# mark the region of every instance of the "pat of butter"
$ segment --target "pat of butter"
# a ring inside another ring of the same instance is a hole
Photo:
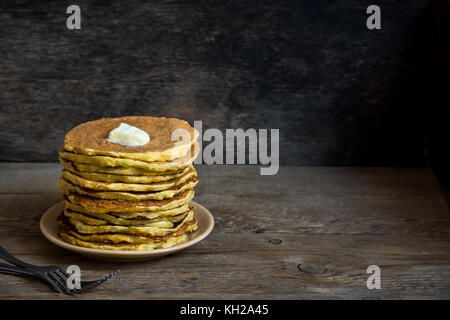
[[[118,127],[111,131],[107,139],[108,141],[126,146],[141,146],[147,144],[150,140],[149,135],[144,131],[136,127],[129,125],[125,123],[121,123]]]

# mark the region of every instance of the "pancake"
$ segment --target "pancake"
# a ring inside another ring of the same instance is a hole
[[[156,222],[165,221],[170,223],[172,225],[166,225],[163,227],[168,227],[173,226],[173,223],[177,222],[183,219],[189,210],[189,206],[187,205],[180,207],[183,211],[175,215],[165,216],[159,216],[155,218],[150,218],[150,219],[140,216],[130,217],[126,217],[126,218],[105,213],[95,213],[87,212],[81,207],[66,202],[65,216],[80,220],[87,224],[96,225],[105,225],[109,223],[111,224],[127,226],[129,225],[144,226],[148,226]],[[92,220],[92,222],[87,222],[88,220],[83,221],[80,217],[85,216]]]
[[[195,187],[198,182],[198,178],[195,176],[185,182],[170,189],[161,191],[147,192],[132,192],[110,191],[98,191],[78,186],[62,178],[61,177],[57,184],[63,194],[67,194],[71,192],[89,196],[100,199],[132,201],[151,200],[161,200],[170,198],[182,192]]]
[[[183,224],[189,221],[193,220],[194,212],[192,208],[184,219],[175,226],[170,228],[162,228],[150,226],[149,227],[133,226],[102,225],[98,226],[92,225],[88,225],[79,220],[68,218],[69,221],[75,228],[79,233],[87,234],[106,233],[121,233],[137,235],[160,236],[164,236],[175,232],[182,227]]]
[[[177,237],[184,234],[195,231],[197,228],[197,222],[195,219],[190,221],[183,224],[182,228],[171,234],[164,236],[157,237],[155,236],[133,235],[118,233],[90,234],[82,234],[78,232],[71,226],[65,222],[63,223],[63,227],[62,231],[70,235],[83,241],[101,243],[112,243],[117,244],[121,243],[144,244],[148,244],[157,242],[166,241],[174,237]]]
[[[138,216],[141,215],[150,218],[150,216],[144,215],[153,213],[158,215],[170,215],[170,211],[175,210],[179,207],[187,204],[194,198],[194,192],[191,188],[178,194],[169,199],[157,200],[148,200],[132,202],[130,201],[108,200],[98,199],[91,197],[74,193],[67,193],[66,200],[74,204],[82,207],[89,212],[110,213],[125,217],[134,215]]]
[[[147,219],[125,219],[112,216],[109,216],[105,214],[96,214],[99,215],[103,215],[104,220],[101,217],[78,212],[70,209],[66,208],[63,213],[66,217],[81,221],[82,222],[89,225],[107,225],[111,224],[125,226],[140,226],[145,227],[172,228],[178,222],[184,219],[188,213],[188,211],[179,215],[167,218]]]
[[[168,181],[158,182],[147,184],[118,183],[116,182],[102,182],[89,180],[74,174],[64,169],[61,173],[62,178],[72,183],[81,187],[90,189],[94,190],[107,191],[130,191],[137,192],[160,191],[169,189],[185,182],[195,176],[196,176],[196,172],[193,168],[182,176],[176,179]]]
[[[148,171],[155,171],[159,172],[164,171],[171,171],[183,169],[191,165],[195,159],[199,152],[199,145],[197,141],[192,147],[183,157],[175,159],[171,161],[162,161],[148,162],[144,161],[120,158],[116,158],[108,156],[91,156],[69,152],[65,150],[59,150],[59,157],[65,160],[78,163],[92,164],[100,166],[111,167],[133,167],[147,170]]]
[[[76,175],[89,180],[104,182],[111,182],[132,183],[145,184],[157,182],[168,181],[173,180],[182,176],[194,168],[192,166],[187,167],[178,171],[173,172],[170,174],[156,175],[159,172],[155,172],[155,175],[132,175],[116,174],[98,172],[92,171],[94,172],[79,171],[77,165],[71,162],[60,159],[61,164],[63,165],[64,169]]]
[[[181,244],[187,241],[187,235],[185,234],[176,237],[172,237],[164,241],[142,244],[130,244],[126,243],[112,244],[108,244],[93,242],[84,241],[73,236],[64,231],[60,231],[60,236],[67,242],[74,245],[95,249],[108,250],[128,251],[149,250],[172,247],[178,244]]]
[[[134,220],[142,221],[159,219],[163,219],[171,221],[177,221],[176,217],[188,211],[189,209],[189,204],[187,203],[176,208],[163,211],[145,212],[132,212],[114,213],[92,212],[87,210],[83,207],[72,203],[66,200],[65,203],[65,208],[68,208],[76,212],[82,213],[105,220],[109,221],[115,224],[122,224],[114,221],[121,221],[125,224],[127,220],[135,221]]]
[[[183,157],[190,149],[192,144],[197,140],[199,133],[185,121],[173,118],[141,116],[130,116],[118,118],[105,118],[93,121],[82,123],[68,132],[65,137],[64,144],[64,149],[71,152],[91,156],[107,156],[145,161],[171,161],[175,159]],[[146,132],[150,136],[150,140],[146,145],[132,147],[110,142],[106,139],[109,135],[110,131],[118,127],[121,123],[125,123],[129,125],[134,126]],[[189,135],[185,141],[172,141],[172,134],[177,130],[185,130]]]
[[[102,173],[118,175],[133,176],[161,176],[172,175],[177,173],[186,168],[172,170],[160,171],[149,171],[144,169],[132,167],[109,167],[90,164],[72,162],[66,161],[70,163],[79,171],[95,173]],[[59,158],[60,162],[62,163],[66,160]]]

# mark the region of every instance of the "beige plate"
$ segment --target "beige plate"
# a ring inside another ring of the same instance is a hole
[[[80,253],[86,256],[97,259],[111,261],[120,261],[125,262],[142,261],[154,259],[179,251],[193,245],[206,237],[212,231],[214,224],[214,220],[212,215],[206,208],[195,202],[191,201],[195,211],[195,217],[198,223],[198,229],[193,233],[189,235],[189,240],[185,243],[168,248],[140,251],[122,251],[104,250],[81,247],[70,244],[66,242],[58,235],[59,227],[57,223],[57,216],[62,213],[64,207],[64,203],[60,202],[52,206],[42,217],[40,221],[40,229],[43,235],[51,242],[58,246],[74,252]]]

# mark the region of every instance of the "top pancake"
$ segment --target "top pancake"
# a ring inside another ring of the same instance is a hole
[[[88,155],[100,155],[145,161],[170,161],[185,156],[190,149],[192,144],[197,140],[199,133],[185,121],[174,118],[139,116],[127,116],[129,117],[111,118],[105,118],[93,121],[83,123],[69,131],[66,135],[64,143],[64,149],[71,152]],[[150,137],[150,142],[142,146],[124,146],[116,143],[110,142],[106,139],[111,131],[119,126],[121,123],[125,123],[147,132]],[[179,138],[178,134],[173,141],[171,135],[179,129],[185,130],[190,135],[185,138]]]

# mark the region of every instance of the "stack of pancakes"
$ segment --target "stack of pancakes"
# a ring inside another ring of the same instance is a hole
[[[188,233],[196,230],[197,224],[190,202],[195,194],[193,189],[198,182],[196,171],[192,164],[199,151],[198,132],[186,122],[178,119],[133,116],[129,117],[102,119],[81,124],[70,131],[65,137],[64,148],[59,153],[59,158],[63,168],[58,185],[64,195],[65,209],[59,220],[61,226],[60,235],[65,241],[75,245],[99,249],[120,250],[147,250],[170,247],[187,241]],[[147,132],[151,141],[142,146],[127,146],[111,142],[106,139],[111,131],[118,127],[122,122]]]

